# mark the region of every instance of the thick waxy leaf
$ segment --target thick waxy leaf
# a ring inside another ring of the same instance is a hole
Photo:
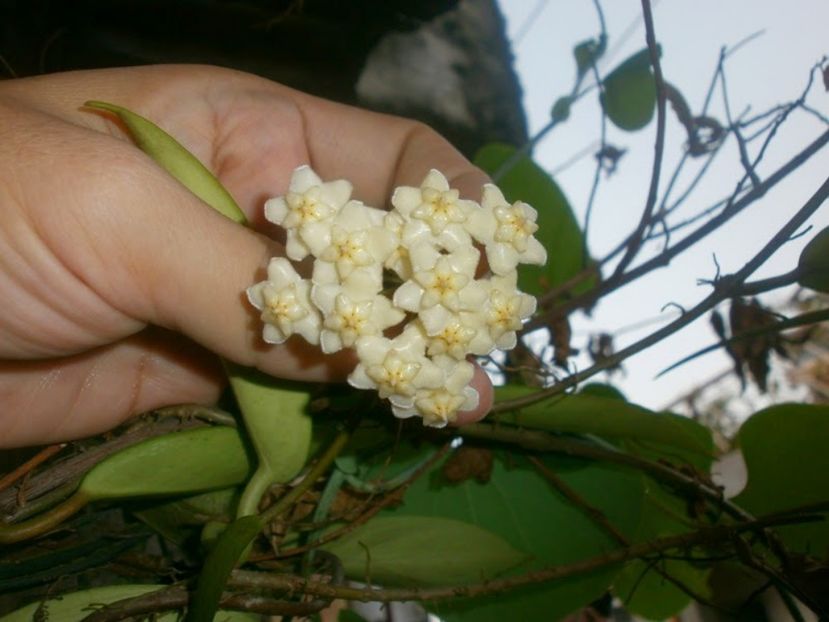
[[[829,504],[829,487],[826,482],[829,468],[829,405],[783,404],[765,409],[754,414],[741,427],[738,438],[748,472],[748,486],[733,500],[755,515],[760,516],[817,504]],[[825,559],[829,556],[829,520],[821,522],[781,527],[777,528],[787,545],[796,551]]]
[[[246,223],[246,217],[233,198],[209,170],[196,158],[172,137],[159,127],[143,117],[125,108],[109,103],[97,101],[87,101],[85,107],[108,111],[114,114],[126,125],[137,145],[169,173],[203,201],[227,217],[239,223]]]
[[[90,614],[95,607],[146,594],[167,587],[162,585],[116,585],[96,588],[62,595],[44,602],[38,601],[0,618],[0,622],[29,622],[41,620],[51,622],[77,622]],[[239,612],[221,612],[214,622],[254,622],[260,618],[255,615]],[[177,612],[169,612],[153,618],[158,622],[174,622],[180,618]]]
[[[444,585],[474,582],[493,577],[526,561],[529,555],[518,551],[500,537],[476,525],[448,518],[425,516],[392,516],[375,518],[344,537],[323,547],[341,559],[348,577],[356,580],[376,582],[386,585]]]
[[[234,517],[239,498],[238,488],[227,488],[188,497],[157,501],[131,512],[169,540],[181,544],[192,535],[194,528],[200,528],[210,521],[229,522]]]
[[[704,597],[708,591],[707,579],[709,571],[704,568],[698,568],[686,562],[670,559],[658,563],[666,577],[652,568],[649,563],[637,560],[629,563],[614,581],[614,594],[624,602],[627,611],[648,620],[660,621],[670,619],[682,611],[692,602],[692,598],[672,581],[677,582],[697,594]]]
[[[595,394],[585,393],[565,396],[539,402],[513,413],[507,413],[499,416],[499,421],[541,430],[599,435],[613,439],[631,439],[641,443],[654,443],[685,450],[710,460],[712,449],[710,433],[706,428],[687,418],[667,413],[655,413],[637,405],[620,400],[616,397],[601,397]],[[514,385],[496,388],[496,401],[516,398],[539,390],[535,388]]]
[[[300,471],[308,458],[312,435],[312,419],[307,413],[309,395],[307,387],[298,383],[276,380],[253,370],[229,365],[231,385],[240,407],[249,434],[259,459],[259,466],[245,489],[239,504],[238,516],[256,513],[262,495],[271,484],[288,482]]]
[[[218,604],[230,574],[260,531],[264,528],[264,522],[257,516],[246,516],[236,520],[224,530],[209,553],[198,579],[197,587],[184,622],[201,622],[205,620],[212,620],[218,608]]]
[[[610,120],[620,129],[631,131],[640,129],[649,123],[654,114],[656,102],[656,87],[650,64],[648,49],[644,49],[625,60],[602,81],[604,87],[601,102]]]
[[[514,165],[504,172],[498,183],[507,200],[513,202],[520,200],[533,206],[538,213],[536,237],[548,251],[548,260],[546,266],[521,265],[518,271],[520,288],[524,291],[536,295],[563,283],[581,271],[585,264],[585,256],[582,234],[568,202],[560,188],[547,173],[528,157],[521,157]],[[485,146],[477,153],[474,163],[490,174],[495,174],[514,154],[516,149],[506,144],[492,143]],[[594,280],[589,279],[574,289],[574,293],[580,293],[592,287]]]
[[[427,516],[451,518],[474,524],[502,538],[518,551],[531,555],[532,560],[509,572],[518,574],[536,568],[567,563],[593,556],[616,547],[616,543],[582,511],[565,499],[518,453],[497,453],[488,483],[482,484],[472,478],[450,485],[441,474],[442,464],[418,479],[407,492],[401,507],[383,513],[387,516]],[[428,605],[445,621],[502,622],[506,619],[525,620],[555,620],[600,596],[610,584],[619,567],[602,569],[567,580],[531,586],[512,592],[450,604]],[[633,534],[638,524],[642,497],[642,478],[637,474],[607,466],[560,458],[547,458],[544,463],[589,503],[597,508],[624,533]]]
[[[823,292],[829,292],[829,226],[818,233],[807,245],[801,253],[798,264],[798,283],[802,286]]]
[[[626,609],[632,613],[651,620],[664,620],[683,610],[691,601],[691,597],[675,584],[674,580],[691,589],[694,593],[704,597],[708,592],[707,580],[710,569],[705,565],[697,565],[678,559],[665,559],[654,563],[637,560],[628,562],[614,582],[613,591],[625,604]],[[645,478],[645,498],[641,520],[634,541],[641,542],[692,531],[700,527],[688,514],[689,501],[675,495],[652,479]]]
[[[91,500],[194,493],[236,485],[247,479],[251,470],[251,460],[237,429],[227,427],[210,427],[173,433],[144,441],[109,457],[94,467],[83,480],[79,492]]]

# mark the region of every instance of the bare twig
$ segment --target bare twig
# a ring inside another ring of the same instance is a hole
[[[283,558],[292,556],[316,549],[329,542],[335,540],[352,531],[369,520],[383,509],[400,502],[411,485],[445,456],[451,448],[451,444],[446,444],[416,469],[406,481],[385,496],[378,502],[357,517],[338,529],[332,530],[316,540],[306,545],[283,550],[278,557]]]
[[[666,120],[666,105],[665,86],[661,68],[650,0],[641,0],[646,37],[650,60],[653,70],[657,96],[656,109],[657,116],[656,125],[656,135],[654,149],[654,157],[648,194],[641,218],[632,236],[626,251],[609,280],[614,281],[620,277],[641,248],[645,232],[652,222],[653,212],[657,201],[659,181],[664,151]]]
[[[22,477],[30,474],[33,470],[66,447],[66,442],[45,447],[21,465],[5,475],[0,480],[0,491],[4,490],[15,483]]]
[[[802,226],[815,211],[819,208],[829,195],[829,178],[827,178],[816,192],[780,230],[774,235],[770,241],[735,274],[720,279],[716,284],[714,291],[693,308],[688,310],[677,319],[631,345],[597,362],[588,368],[565,378],[559,383],[541,391],[523,397],[496,403],[493,407],[493,412],[503,412],[523,407],[561,393],[603,370],[616,366],[629,357],[647,348],[691,323],[722,301],[732,296],[742,283]]]
[[[521,575],[472,584],[429,588],[397,588],[381,589],[338,586],[289,575],[275,575],[243,570],[235,570],[230,581],[231,586],[268,590],[273,592],[302,593],[330,599],[342,599],[366,602],[419,601],[435,601],[484,596],[504,592],[524,586],[548,582],[587,573],[603,567],[672,550],[682,550],[699,546],[719,546],[746,531],[754,531],[777,525],[797,523],[814,520],[814,516],[801,516],[795,514],[784,518],[776,517],[702,528],[696,531],[635,544],[572,563],[545,568]]]
[[[655,257],[633,268],[614,281],[606,280],[601,285],[552,308],[548,311],[537,316],[525,325],[525,331],[548,325],[552,318],[559,317],[575,309],[592,305],[597,299],[635,280],[657,268],[667,266],[672,259],[712,233],[732,218],[759,199],[829,143],[829,129],[776,171],[765,178],[762,183],[748,191],[739,199],[729,200],[719,214],[706,222],[697,229]]]

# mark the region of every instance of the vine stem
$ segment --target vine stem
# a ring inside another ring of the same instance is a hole
[[[645,230],[651,223],[654,209],[657,203],[659,183],[664,152],[666,123],[666,97],[664,80],[661,68],[650,0],[641,0],[646,37],[650,61],[653,70],[657,99],[656,106],[657,120],[653,162],[648,194],[641,218],[631,238],[631,242],[616,268],[610,280],[615,280],[623,274],[626,268],[635,257],[642,246]]]
[[[722,301],[734,295],[747,278],[754,272],[783,244],[788,241],[823,203],[829,195],[829,178],[827,178],[814,194],[780,230],[737,273],[723,277],[714,283],[714,290],[693,308],[683,313],[680,317],[635,343],[598,362],[586,369],[571,375],[554,385],[541,391],[518,398],[495,403],[492,413],[511,411],[531,405],[562,393],[603,370],[617,365],[631,356],[648,348],[693,322]]]
[[[570,298],[567,302],[553,307],[548,311],[533,318],[524,326],[524,331],[532,330],[549,324],[552,319],[563,316],[576,309],[590,306],[601,297],[618,289],[654,270],[669,265],[671,260],[721,227],[726,222],[760,199],[829,143],[829,129],[773,173],[769,175],[757,186],[750,189],[738,199],[731,197],[719,213],[673,245],[654,257],[638,265],[613,280],[608,279],[585,293]],[[578,280],[574,278],[573,286],[590,276],[591,271],[583,269],[584,277]]]
[[[352,432],[348,429],[341,430],[333,441],[329,444],[324,453],[309,471],[305,478],[281,498],[274,505],[263,511],[260,515],[261,521],[266,524],[278,517],[292,506],[327,470],[334,461],[350,439]]]
[[[267,590],[277,592],[300,593],[331,599],[341,599],[366,602],[419,601],[435,601],[483,596],[503,592],[527,585],[548,582],[587,573],[606,566],[675,549],[685,549],[696,546],[719,545],[745,532],[781,524],[801,523],[812,518],[811,516],[774,516],[769,518],[736,523],[731,525],[706,527],[693,532],[661,538],[620,548],[586,559],[572,563],[549,567],[517,576],[466,585],[446,586],[431,588],[398,588],[378,589],[341,586],[290,575],[276,575],[252,571],[238,570],[234,571],[229,582],[230,587]]]
[[[80,491],[71,496],[63,502],[47,511],[29,520],[20,523],[8,525],[0,525],[0,545],[6,545],[34,538],[42,535],[55,528],[85,507],[89,501],[88,497]]]

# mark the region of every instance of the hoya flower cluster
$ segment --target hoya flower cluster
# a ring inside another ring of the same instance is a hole
[[[481,204],[461,198],[439,171],[431,170],[419,187],[398,187],[392,195],[392,211],[380,210],[351,199],[352,185],[344,180],[324,182],[306,165],[295,170],[286,196],[269,200],[265,206],[266,219],[283,227],[287,234],[286,257],[271,258],[267,279],[247,289],[250,302],[262,313],[264,341],[278,345],[296,333],[328,354],[353,347],[360,362],[349,377],[349,383],[357,388],[374,390],[389,401],[397,417],[421,416],[426,425],[441,427],[454,420],[457,412],[477,407],[478,393],[469,386],[475,368],[466,358],[516,346],[516,332],[536,308],[535,298],[517,290],[517,264],[522,263],[544,264],[547,252],[533,236],[537,229],[535,209],[523,203],[509,204],[495,185],[484,186]],[[290,260],[298,262],[313,256],[312,279],[301,279]],[[480,248],[484,248],[491,275],[479,277]]]

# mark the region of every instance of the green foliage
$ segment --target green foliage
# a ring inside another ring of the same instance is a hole
[[[295,477],[307,460],[310,450],[312,434],[312,419],[307,413],[309,397],[307,386],[286,381],[277,381],[254,370],[228,365],[230,372],[230,382],[242,412],[246,427],[259,459],[258,468],[245,489],[239,504],[239,516],[256,513],[262,496],[269,486],[275,483],[284,483]]]
[[[595,382],[596,383],[589,383],[582,386],[579,391],[579,394],[618,400],[627,401],[627,399],[621,391],[612,385]]]
[[[573,55],[576,62],[578,75],[582,76],[599,60],[606,50],[607,41],[607,37],[603,35],[596,39],[588,39],[576,45],[573,50]]]
[[[569,97],[560,97],[554,104],[551,110],[551,117],[554,121],[559,122],[566,121],[569,117],[572,103],[572,99]]]
[[[65,594],[43,602],[35,602],[0,618],[0,622],[31,622],[37,620],[48,620],[48,622],[76,622],[90,614],[92,608],[149,593],[167,587],[162,585],[114,585]],[[216,618],[216,622],[254,622],[260,618],[251,614],[236,612],[223,612]],[[179,619],[179,613],[171,612],[153,618],[158,622],[174,622]]]
[[[163,168],[203,201],[227,217],[239,223],[246,223],[246,217],[233,198],[209,170],[194,156],[163,130],[145,118],[125,108],[109,103],[97,101],[87,101],[85,107],[112,112],[126,125],[137,145]]]
[[[522,290],[538,296],[550,288],[562,284],[581,271],[585,266],[586,253],[584,247],[582,234],[568,201],[555,181],[529,157],[524,156],[518,159],[497,182],[507,199],[512,202],[520,200],[532,205],[538,212],[537,222],[539,226],[536,236],[548,251],[550,259],[545,266],[524,265],[519,271],[519,286]],[[475,157],[474,163],[488,173],[492,175],[514,156],[516,149],[506,144],[492,143],[482,148]],[[584,292],[594,285],[595,279],[589,279],[573,290],[575,294]]]
[[[145,505],[133,511],[135,515],[171,541],[181,545],[193,534],[193,529],[212,521],[227,522],[234,517],[239,498],[238,488],[227,488],[187,497],[158,501],[150,505]]]
[[[185,622],[201,622],[205,620],[212,620],[218,608],[218,604],[230,574],[255,538],[264,527],[264,522],[256,515],[241,517],[230,524],[218,538],[204,563],[191,604],[185,618]]]
[[[519,452],[496,453],[490,480],[486,485],[470,479],[453,485],[445,481],[438,466],[415,482],[407,493],[402,506],[385,512],[386,516],[426,516],[450,518],[475,525],[501,537],[515,549],[532,558],[510,573],[516,574],[543,567],[572,562],[602,553],[616,546],[614,541],[578,508],[557,493]],[[619,567],[601,569],[572,579],[529,586],[502,594],[456,602],[428,605],[443,619],[449,621],[500,622],[504,619],[537,620],[556,619],[600,596],[612,581]],[[636,474],[609,466],[551,457],[544,461],[570,487],[605,514],[612,523],[625,533],[633,533],[638,523],[642,499],[642,478]],[[416,553],[436,567],[444,562],[439,548],[429,547]]]
[[[526,561],[530,555],[518,551],[501,537],[472,523],[443,517],[406,515],[378,517],[323,548],[339,557],[349,578],[386,585],[439,585],[468,583],[489,579]]]
[[[499,415],[498,420],[503,423],[547,431],[593,434],[608,438],[658,444],[671,449],[690,453],[704,459],[710,459],[712,449],[710,433],[706,428],[686,418],[668,413],[656,413],[631,403],[622,401],[615,397],[603,397],[592,393],[571,394],[535,403],[516,412]],[[537,392],[536,388],[513,385],[496,388],[496,401],[512,399]]]
[[[163,495],[188,494],[236,485],[247,479],[251,471],[251,463],[246,446],[235,427],[210,427],[173,433],[143,441],[107,458],[93,468],[83,480],[79,492],[90,500],[115,499]]]
[[[628,131],[635,131],[647,125],[653,117],[656,103],[656,87],[650,64],[649,50],[646,48],[628,58],[604,78],[601,102],[610,120],[619,128]]]
[[[674,583],[674,580],[702,596],[707,595],[709,568],[704,564],[699,565],[679,559],[658,559],[651,562],[637,560],[629,561],[614,582],[614,592],[625,604],[627,610],[642,617],[653,620],[664,620],[683,610],[691,602],[691,597]],[[688,504],[685,499],[677,496],[650,478],[645,478],[645,493],[642,518],[635,535],[635,542],[649,541],[657,538],[679,534],[694,530],[699,525],[688,514]]]
[[[802,286],[829,294],[829,226],[820,231],[806,246],[801,253],[798,264],[798,283]]]
[[[733,500],[755,515],[759,516],[792,510],[805,506],[820,505],[825,513],[829,504],[829,488],[826,483],[829,469],[829,405],[783,404],[770,407],[756,413],[741,426],[738,438],[748,472],[748,486]],[[786,545],[795,551],[812,555],[821,559],[829,559],[829,523],[825,521],[777,528]]]

